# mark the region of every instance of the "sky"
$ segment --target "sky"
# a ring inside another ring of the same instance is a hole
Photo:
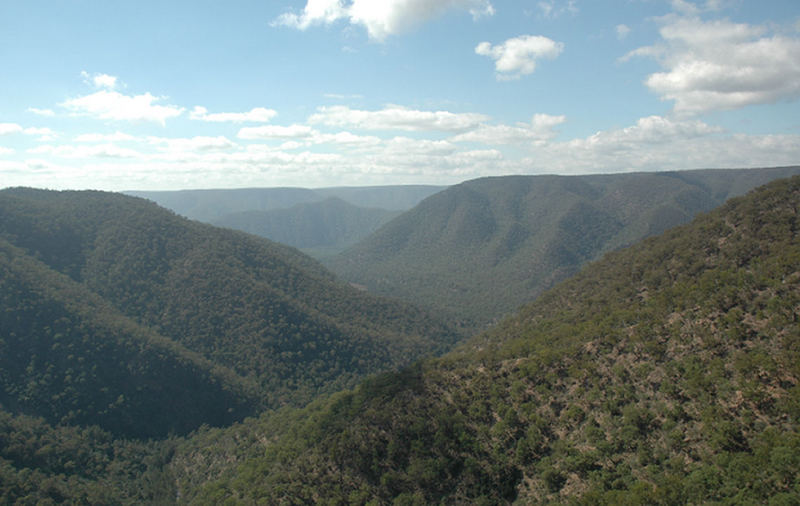
[[[153,190],[294,186],[305,187],[456,183],[480,177],[516,174],[573,174],[800,165],[800,3],[796,0],[537,0],[521,1],[491,0],[0,0],[0,187],[21,186],[56,189]]]

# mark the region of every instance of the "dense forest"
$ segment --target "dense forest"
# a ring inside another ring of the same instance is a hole
[[[340,282],[311,259],[290,248],[255,237],[186,220],[141,199],[100,192],[53,192],[24,189],[0,191],[0,252],[2,320],[0,327],[3,348],[0,403],[11,410],[44,417],[52,423],[94,423],[119,435],[150,436],[183,433],[202,424],[224,425],[267,407],[304,404],[322,392],[331,392],[353,385],[361,376],[406,364],[418,357],[447,350],[460,336],[448,327],[412,306],[374,297]]]
[[[800,222],[800,177],[777,182],[666,234],[610,255],[549,292],[489,332],[476,337],[443,358],[424,361],[401,371],[371,378],[352,390],[318,401],[307,408],[265,416],[233,431],[206,432],[181,447],[172,465],[181,494],[191,494],[208,476],[219,475],[191,499],[204,504],[230,503],[431,504],[477,504],[561,502],[575,504],[796,503],[800,494],[800,282]],[[208,463],[241,461],[237,469],[221,469]]]
[[[545,284],[525,285],[530,302],[489,329],[469,338],[439,317],[449,302],[437,305],[422,288],[419,298],[432,312],[352,288],[300,251],[255,236],[191,221],[139,198],[102,192],[57,192],[17,188],[0,192],[0,504],[695,504],[704,503],[797,504],[800,499],[800,254],[800,176],[775,181],[704,214],[725,199],[798,168],[755,171],[696,171],[651,175],[487,179],[465,183],[433,196],[383,227],[352,252],[371,244],[402,253],[427,237],[429,255],[449,244],[452,265],[478,254],[473,275],[535,250],[522,248],[536,237],[555,271]],[[467,300],[482,300],[491,311],[476,313],[471,325],[501,314],[496,292],[475,283]],[[537,278],[535,269],[519,267],[517,278]],[[435,264],[434,256],[424,256],[421,273]],[[521,287],[498,276],[510,293]],[[444,273],[431,286],[448,286]]]
[[[576,273],[587,262],[599,259],[604,254],[689,221],[698,213],[707,212],[732,197],[775,179],[800,173],[799,166],[773,169],[715,170],[581,176],[505,176],[467,181],[432,196],[336,257],[324,260],[327,266],[345,279],[366,286],[370,291],[415,302],[443,313],[471,328],[482,329],[533,299],[548,288]]]

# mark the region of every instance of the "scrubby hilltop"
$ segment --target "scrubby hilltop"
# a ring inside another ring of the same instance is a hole
[[[550,291],[489,332],[476,337],[455,352],[402,371],[369,379],[352,392],[343,392],[301,411],[286,412],[239,428],[236,433],[212,433],[183,448],[173,465],[182,493],[192,493],[207,476],[218,476],[194,498],[199,503],[239,502],[447,504],[549,503],[596,504],[675,504],[716,502],[794,504],[800,496],[800,311],[800,177],[775,182],[694,221],[606,257]],[[207,448],[217,448],[216,462],[242,462],[235,471],[228,468],[209,473]],[[245,450],[231,441],[250,441]]]
[[[317,263],[293,249],[241,233],[189,221],[142,199],[101,192],[55,192],[27,189],[0,190],[0,266],[2,270],[0,382],[0,402],[6,409],[45,417],[51,423],[97,424],[122,436],[158,436],[172,432],[183,433],[202,424],[224,425],[267,407],[303,404],[322,392],[342,389],[366,374],[397,367],[425,354],[442,352],[459,337],[446,326],[413,307],[364,294],[339,281]]]
[[[485,178],[466,182],[433,195],[354,246],[326,262],[327,266],[347,280],[366,286],[371,291],[413,301],[445,313],[476,328],[482,328],[532,300],[546,289],[574,274],[587,262],[598,259],[605,253],[691,220],[697,213],[709,211],[731,197],[778,178],[798,174],[800,167],[770,169],[714,170],[581,176],[516,176]]]

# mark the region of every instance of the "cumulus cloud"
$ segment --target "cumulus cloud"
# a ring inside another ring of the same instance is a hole
[[[267,122],[277,115],[277,111],[260,107],[254,108],[249,111],[240,113],[215,113],[209,114],[205,107],[195,106],[189,115],[190,119],[209,122],[232,122],[236,123],[247,122]]]
[[[31,107],[26,110],[27,111],[40,116],[51,117],[55,116],[55,112],[53,110],[49,109],[43,109]]]
[[[535,114],[529,123],[519,123],[515,125],[482,125],[474,130],[452,137],[453,142],[477,142],[489,145],[502,144],[516,144],[541,143],[555,137],[554,127],[566,122],[566,116],[560,115],[556,116],[544,114]]]
[[[58,146],[44,145],[29,149],[27,152],[33,154],[47,154],[63,158],[74,159],[99,158],[111,158],[115,159],[138,158],[142,155],[135,150],[119,147],[109,143],[103,144],[85,146],[87,145],[62,145]]]
[[[498,80],[510,80],[517,79],[524,75],[528,75],[534,72],[536,68],[537,60],[544,58],[554,59],[563,51],[563,44],[543,36],[531,35],[524,35],[509,39],[499,45],[493,45],[488,42],[482,42],[476,46],[475,53],[480,55],[487,56],[494,60]]]
[[[227,150],[236,147],[236,144],[223,136],[197,136],[190,138],[174,138],[150,137],[147,139],[149,143],[161,147],[167,151],[176,152],[210,151]]]
[[[615,27],[615,31],[618,39],[621,40],[625,39],[627,37],[631,30],[627,25],[623,24],[620,24]]]
[[[130,141],[137,139],[131,135],[119,131],[112,134],[105,134],[95,133],[83,134],[76,136],[74,140],[77,142],[107,142]]]
[[[112,90],[116,88],[118,84],[118,78],[107,74],[98,74],[98,73],[91,75],[86,71],[82,71],[81,75],[86,83],[96,88]]]
[[[660,29],[662,43],[637,49],[627,54],[623,61],[635,56],[655,58],[663,68],[662,72],[652,73],[645,81],[646,86],[665,100],[674,101],[675,112],[681,114],[697,114],[715,110],[735,109],[754,104],[770,103],[800,98],[800,39],[779,35],[768,35],[766,27],[735,23],[725,20],[703,22],[695,17],[668,16],[662,20],[663,25]]]
[[[551,18],[556,18],[566,13],[573,14],[577,14],[579,10],[576,5],[575,0],[569,0],[565,2],[558,2],[554,0],[545,0],[537,2],[537,7],[543,17],[553,19]]]
[[[303,30],[316,25],[329,24],[344,19],[355,25],[360,25],[366,28],[371,39],[381,41],[388,36],[397,34],[414,26],[439,16],[450,10],[466,10],[475,18],[494,14],[494,9],[489,0],[386,0],[378,2],[373,0],[355,0],[348,2],[341,0],[309,0],[301,13],[286,13],[274,20],[273,25],[281,25]]]
[[[165,125],[166,120],[183,114],[185,108],[176,106],[157,104],[164,98],[154,96],[148,92],[140,95],[127,95],[116,91],[119,82],[116,77],[105,74],[97,74],[91,75],[84,71],[82,75],[86,83],[100,90],[90,94],[66,100],[59,105],[77,116],[86,116],[98,119],[109,120],[146,121],[159,123]]]
[[[485,115],[474,113],[454,113],[447,111],[424,111],[411,109],[396,105],[388,105],[384,109],[372,111],[353,109],[343,106],[320,107],[317,112],[310,117],[308,121],[313,124],[323,124],[327,126],[345,127],[347,126],[370,130],[432,131],[461,132],[475,127],[489,118]]]
[[[176,117],[184,113],[184,108],[171,105],[164,105],[156,104],[164,98],[154,96],[149,93],[138,95],[125,95],[116,91],[100,90],[92,94],[67,100],[60,105],[75,115],[92,117],[97,119],[112,120],[143,121],[156,122],[164,125],[167,119]]]
[[[239,130],[237,137],[241,139],[251,140],[286,139],[306,138],[312,136],[315,132],[311,127],[304,125],[293,125],[287,126],[270,125],[258,127],[246,127]]]
[[[49,128],[43,127],[32,127],[24,128],[20,125],[15,123],[0,123],[0,135],[21,134],[33,136],[38,136],[40,140],[50,140],[56,136],[55,132]]]
[[[55,132],[51,129],[46,127],[30,127],[22,130],[24,134],[33,136],[37,136],[39,141],[49,141],[53,139],[57,136]]]
[[[0,135],[6,135],[23,132],[22,126],[14,123],[0,123]]]
[[[0,155],[10,155],[15,153],[15,151],[14,149],[1,146],[0,147]]]

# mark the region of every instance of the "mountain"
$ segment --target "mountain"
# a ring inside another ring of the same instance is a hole
[[[605,256],[486,333],[477,336],[448,355],[363,381],[356,389],[321,399],[303,410],[284,410],[230,429],[202,432],[179,447],[169,467],[182,497],[197,504],[241,503],[418,504],[696,504],[705,503],[794,504],[800,496],[800,235],[800,176],[767,185],[683,226]]]
[[[478,179],[451,187],[426,199],[413,209],[393,220],[359,243],[324,263],[346,280],[365,286],[372,292],[402,298],[450,315],[474,328],[481,328],[534,299],[546,289],[574,274],[587,262],[600,258],[603,254],[688,221],[698,213],[708,211],[730,198],[771,180],[800,172],[800,167],[770,169],[690,171],[583,176],[513,176]]]
[[[259,403],[254,387],[232,373],[126,317],[90,290],[0,239],[0,306],[4,315],[0,325],[0,404],[9,411],[35,414],[56,423],[79,425],[99,425],[115,433],[138,437],[150,437],[170,432],[185,433],[201,424],[228,425],[254,412]]]
[[[441,353],[458,339],[456,332],[412,306],[372,296],[339,281],[315,261],[293,249],[260,238],[191,221],[141,199],[103,192],[56,192],[19,188],[0,191],[0,314],[4,315],[0,323],[0,403],[8,411],[44,417],[49,423],[96,424],[120,437],[152,437],[184,433],[203,424],[225,425],[269,407],[304,404],[322,392],[332,392],[351,385],[366,374],[398,367],[426,354]]]
[[[331,198],[338,198],[355,206],[366,208],[376,208],[392,211],[402,211],[410,209],[425,198],[445,188],[441,186],[417,185],[400,185],[396,186],[354,187],[336,187],[315,189],[295,188],[212,189],[206,190],[154,191],[130,191],[125,194],[151,200],[186,217],[206,222],[213,222],[228,214],[253,211],[266,211],[289,208],[298,204],[318,202]]]
[[[212,222],[216,225],[239,230],[264,237],[309,252],[333,251],[338,252],[362,239],[400,213],[383,209],[358,207],[336,197],[332,197],[325,200],[308,203],[300,203],[286,209],[277,209],[269,211],[247,211],[227,214]]]

